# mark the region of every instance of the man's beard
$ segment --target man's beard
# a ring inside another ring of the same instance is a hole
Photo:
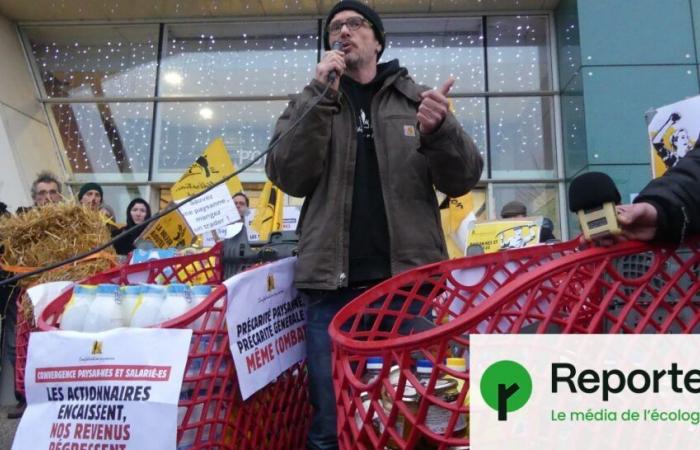
[[[361,60],[359,56],[360,55],[348,55],[345,59],[346,66],[346,70],[353,71],[357,70],[360,66],[360,62]]]

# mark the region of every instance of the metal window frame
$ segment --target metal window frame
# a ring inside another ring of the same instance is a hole
[[[495,209],[494,186],[500,184],[558,184],[559,210],[559,221],[563,239],[568,238],[569,231],[566,210],[563,144],[561,125],[561,97],[558,71],[557,38],[553,11],[526,10],[522,11],[495,11],[464,13],[455,15],[410,13],[404,14],[383,14],[384,18],[448,19],[458,17],[482,17],[484,76],[484,92],[452,93],[451,98],[483,98],[485,102],[486,149],[488,160],[486,175],[477,184],[486,190],[489,217],[497,217]],[[103,185],[146,186],[150,201],[158,201],[156,194],[160,187],[170,184],[162,181],[154,181],[155,166],[158,160],[160,137],[160,103],[283,101],[289,99],[289,95],[261,96],[160,96],[160,80],[158,74],[167,43],[167,31],[170,25],[192,24],[250,23],[252,18],[240,18],[223,17],[219,18],[204,18],[157,20],[92,21],[44,22],[21,22],[17,24],[17,31],[34,82],[37,99],[41,104],[50,129],[53,142],[69,186],[80,184],[72,176],[63,146],[58,137],[57,124],[48,109],[54,104],[128,102],[153,103],[153,111],[148,176],[148,181],[103,182]],[[32,56],[26,29],[63,26],[122,26],[150,25],[159,25],[159,37],[155,89],[154,97],[55,98],[47,96],[35,61]],[[535,179],[503,178],[491,179],[491,151],[489,125],[489,97],[553,97],[554,156],[556,160],[556,176],[552,178]],[[494,92],[488,90],[488,54],[486,34],[487,18],[493,16],[520,16],[533,15],[546,17],[548,26],[547,44],[550,58],[549,68],[552,90]],[[323,16],[314,15],[288,17],[257,17],[252,21],[264,23],[316,21],[318,38],[317,60],[322,55]]]

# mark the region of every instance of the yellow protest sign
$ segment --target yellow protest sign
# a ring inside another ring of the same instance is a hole
[[[441,217],[441,223],[447,246],[448,253],[450,258],[460,257],[464,256],[465,243],[470,224],[475,221],[485,211],[485,197],[483,191],[475,191],[456,198],[446,198],[447,207],[443,204],[440,211]],[[475,209],[475,204],[480,206]]]
[[[251,223],[251,227],[258,232],[260,240],[268,240],[270,232],[282,230],[283,220],[283,194],[281,190],[273,185],[271,181],[267,181],[264,186],[260,196],[256,210],[256,214]]]
[[[527,247],[533,246],[539,244],[539,238],[542,220],[542,217],[531,217],[519,219],[475,223],[468,235],[466,245],[469,250],[469,246],[480,251],[473,251],[468,250],[468,253],[490,253],[504,250]]]
[[[195,237],[190,230],[181,214],[177,211],[173,211],[158,220],[148,228],[141,237],[152,242],[156,248],[186,247],[193,243]]]
[[[200,192],[215,183],[234,172],[236,169],[221,138],[217,138],[212,142],[171,188],[172,196],[173,200],[178,201]],[[227,187],[232,195],[243,190],[241,183],[238,177],[234,177],[226,182]]]
[[[217,138],[209,144],[203,152],[171,188],[170,192],[173,200],[178,201],[198,193],[233,173],[236,169],[221,138]],[[142,238],[151,241],[157,248],[164,248],[190,246],[194,242],[195,237],[179,211],[174,211],[161,218],[153,225],[147,229]],[[231,194],[243,191],[239,178],[235,177],[226,182],[226,186]]]

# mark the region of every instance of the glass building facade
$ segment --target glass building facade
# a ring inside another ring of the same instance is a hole
[[[315,74],[315,67],[322,54],[322,21],[318,19],[284,19],[274,20],[72,25],[29,25],[19,27],[41,99],[47,111],[60,155],[72,186],[95,180],[106,187],[105,197],[123,219],[123,210],[131,197],[142,196],[158,202],[163,188],[174,182],[211,140],[222,136],[237,168],[250,163],[266,149],[275,123],[291,95],[301,90]],[[516,199],[527,205],[529,214],[552,218],[558,238],[568,236],[563,212],[564,170],[559,130],[559,99],[552,14],[526,15],[508,14],[475,16],[384,18],[388,46],[381,60],[398,59],[418,83],[436,87],[453,75],[457,80],[450,94],[455,115],[475,141],[486,163],[474,202],[481,218],[496,219],[503,204]],[[240,176],[246,186],[254,188],[265,181],[263,158]]]

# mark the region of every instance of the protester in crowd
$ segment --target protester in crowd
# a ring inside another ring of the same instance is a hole
[[[645,187],[635,199],[633,204],[616,206],[617,217],[622,229],[624,238],[632,240],[682,242],[686,237],[700,232],[700,163],[700,150],[696,149],[690,151],[682,158],[661,177],[653,180]]]
[[[527,215],[527,209],[525,205],[520,202],[516,201],[510,201],[503,206],[501,210],[501,218],[506,219],[526,217]]]
[[[504,205],[501,210],[501,218],[505,219],[520,218],[527,217],[527,207],[522,203],[518,201],[511,201]],[[553,233],[554,225],[550,218],[543,217],[542,224],[540,230],[539,242],[542,243],[557,239]]]
[[[7,205],[3,202],[0,202],[0,218],[10,216],[11,214],[8,210],[8,209]]]
[[[33,202],[33,206],[29,207],[21,206],[16,209],[16,214],[21,214],[32,209],[34,207],[40,207],[50,203],[55,203],[63,200],[61,183],[55,175],[48,171],[41,171],[33,182],[30,189],[31,195]]]
[[[248,196],[242,192],[234,194],[233,199],[241,218],[240,222],[243,226],[241,230],[245,231],[248,241],[257,241],[261,238],[258,233],[251,225],[253,219],[253,215],[250,206],[250,201]],[[233,232],[231,226],[227,227],[226,237],[231,237],[236,234],[237,224],[235,221],[234,224]]]
[[[248,217],[250,213],[249,207],[250,203],[248,196],[242,192],[235,193],[232,198],[235,204],[237,210],[242,220],[245,222]]]
[[[284,136],[267,158],[266,171],[269,178],[287,194],[306,198],[300,223],[299,255],[295,270],[295,284],[307,302],[307,356],[310,396],[314,411],[306,447],[313,449],[337,448],[335,403],[331,379],[329,323],[335,313],[351,299],[378,282],[412,267],[448,258],[433,185],[449,196],[458,197],[469,191],[480,178],[483,162],[473,142],[450,111],[446,96],[454,81],[450,79],[435,91],[415,84],[397,61],[377,64],[386,44],[382,19],[368,6],[357,1],[345,0],[332,7],[325,23],[324,44],[326,52],[316,67],[315,78],[289,104],[276,125],[273,141],[299,119],[325,91],[331,72],[337,75],[322,98],[301,121],[295,131]],[[341,50],[331,50],[331,43],[340,42]]]
[[[82,185],[78,194],[78,201],[82,204],[87,206],[93,209],[98,209],[102,203],[103,199],[103,189],[99,184],[92,182]]]
[[[39,173],[37,177],[32,184],[31,189],[31,196],[35,206],[42,206],[48,203],[56,203],[62,200],[62,188],[60,182],[55,175],[48,171],[44,171]]]
[[[114,243],[114,248],[119,255],[126,255],[135,249],[134,243],[146,227],[143,223],[151,217],[151,209],[149,204],[143,198],[136,198],[129,203],[126,210],[127,222],[125,227],[118,229],[116,235],[119,235],[119,239]]]

